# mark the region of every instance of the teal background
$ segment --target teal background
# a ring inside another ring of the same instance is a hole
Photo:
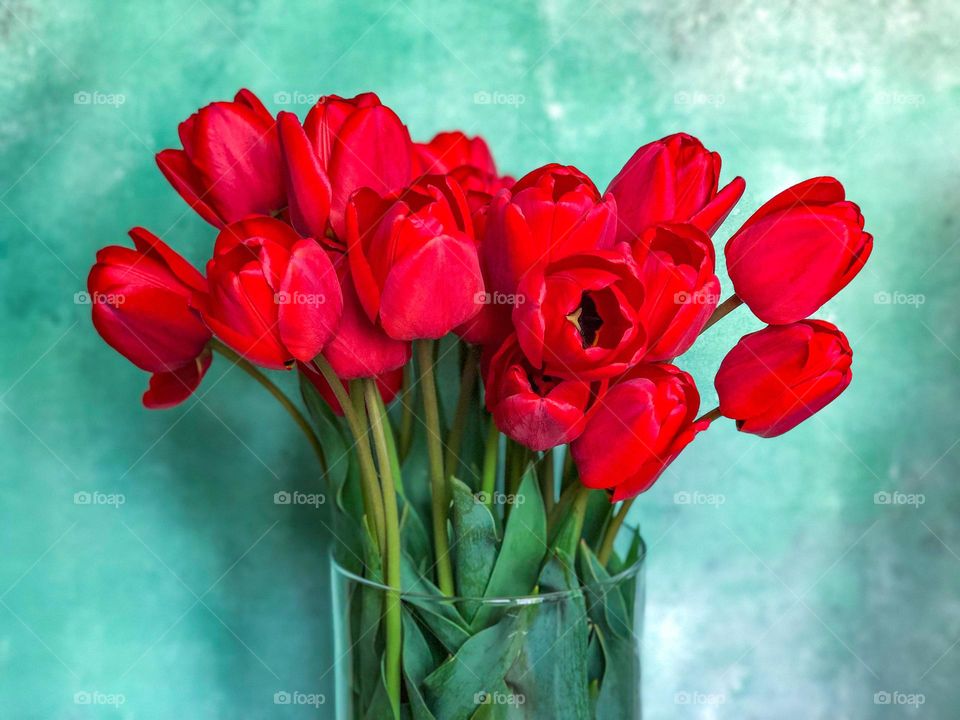
[[[518,174],[548,161],[576,164],[603,186],[639,144],[678,130],[690,131],[724,156],[725,176],[745,175],[748,192],[718,242],[766,198],[789,184],[820,173],[841,177],[877,239],[874,255],[859,279],[819,314],[845,328],[855,349],[854,383],[842,398],[791,434],[771,441],[742,435],[720,422],[696,443],[634,510],[650,544],[644,688],[647,718],[950,718],[960,713],[960,491],[957,443],[960,159],[957,145],[960,7],[950,2],[787,3],[626,0],[446,3],[406,0],[373,2],[0,0],[0,293],[3,305],[0,386],[0,716],[7,718],[277,718],[310,716],[308,709],[274,705],[275,691],[326,693],[330,712],[333,656],[326,559],[329,538],[324,511],[273,505],[274,491],[320,489],[307,447],[281,411],[241,375],[216,361],[198,397],[169,412],[147,412],[138,403],[147,378],[103,344],[91,329],[88,306],[74,303],[98,246],[124,242],[127,228],[144,224],[199,264],[206,258],[214,232],[185,206],[156,170],[152,154],[175,143],[177,123],[202,104],[250,86],[273,109],[306,110],[310,95],[376,90],[421,139],[453,126],[488,137],[503,168]],[[714,404],[711,376],[728,346],[759,324],[742,309],[718,326],[681,363],[700,379],[706,408]],[[96,490],[125,496],[122,507],[76,505],[73,493]],[[77,704],[77,692],[123,693],[121,706]],[[877,504],[874,494],[897,491],[922,495],[923,504]],[[77,92],[121,94],[124,104],[75,104]],[[896,692],[921,695],[915,708],[881,701]]]

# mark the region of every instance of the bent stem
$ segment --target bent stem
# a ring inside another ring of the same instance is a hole
[[[269,392],[281,405],[287,412],[305,435],[318,459],[325,477],[328,469],[325,453],[322,445],[309,422],[296,405],[262,372],[242,356],[214,337],[209,342],[210,348],[243,370]]]
[[[705,413],[694,421],[698,423],[702,421],[713,421],[723,416],[719,407],[717,407]]]
[[[737,294],[733,294],[719,305],[709,319],[701,331],[701,334],[724,317],[744,303]]]
[[[636,499],[635,497],[624,501],[620,506],[609,523],[605,534],[597,553],[597,558],[602,566],[606,566],[612,553],[617,535],[625,520],[628,514],[630,509]]]
[[[384,500],[385,532],[386,537],[385,576],[386,584],[393,590],[385,596],[385,643],[384,676],[386,687],[395,716],[399,716],[400,702],[400,669],[402,642],[402,621],[399,594],[401,587],[401,571],[400,567],[401,545],[394,466],[387,437],[384,428],[379,395],[375,380],[367,379],[363,381],[363,390],[366,402],[366,414],[369,420],[377,455],[382,493]]]
[[[433,366],[433,352],[434,342],[430,340],[417,340],[415,345],[422,392],[427,432],[426,436],[431,482],[432,525],[437,572],[438,586],[443,594],[451,597],[454,592],[453,575],[447,531],[447,508],[448,502],[447,483],[444,469],[438,399]]]
[[[314,365],[326,379],[343,411],[347,423],[354,438],[360,470],[362,492],[365,511],[371,518],[381,553],[385,551],[386,542],[383,500],[378,483],[365,425],[356,412],[354,402],[348,394],[341,381],[327,360],[321,355],[314,359]]]

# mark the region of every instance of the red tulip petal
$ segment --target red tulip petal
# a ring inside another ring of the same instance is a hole
[[[320,241],[325,240],[330,211],[331,190],[329,181],[315,150],[296,116],[286,111],[278,114],[278,124],[285,162],[288,196],[288,207],[291,223],[305,237],[311,237]]]
[[[203,181],[183,150],[173,149],[166,149],[156,155],[156,161],[159,168],[167,180],[188,204],[195,211],[205,220],[215,227],[223,227],[225,222],[204,198]]]
[[[149,409],[163,409],[172,407],[179,404],[189,397],[196,389],[210,366],[212,358],[211,351],[207,349],[192,362],[174,371],[161,373],[155,373],[151,376],[148,388],[142,398],[143,405]]]
[[[278,328],[282,342],[294,357],[302,361],[309,361],[318,355],[339,324],[343,302],[336,272],[325,251],[312,239],[301,240],[292,250],[286,274],[279,288]]]

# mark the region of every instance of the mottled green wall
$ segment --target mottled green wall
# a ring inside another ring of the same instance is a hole
[[[949,718],[960,712],[960,492],[957,442],[960,162],[958,132],[960,6],[951,2],[582,1],[441,3],[412,0],[376,2],[1,0],[0,5],[0,291],[3,325],[0,365],[0,714],[3,718],[306,718],[307,712],[272,704],[276,690],[331,693],[331,648],[324,514],[273,505],[275,490],[316,488],[308,450],[284,416],[239,374],[216,362],[199,398],[172,412],[148,413],[137,404],[146,378],[100,342],[89,325],[88,307],[74,304],[97,246],[122,241],[129,226],[146,225],[196,261],[203,261],[213,233],[163,182],[151,154],[175,141],[176,123],[201,104],[249,85],[276,111],[284,95],[377,90],[421,139],[450,126],[487,135],[504,167],[518,173],[548,161],[572,162],[604,184],[639,144],[677,130],[691,131],[723,155],[726,172],[745,175],[749,187],[732,226],[782,186],[816,174],[836,174],[862,206],[877,247],[863,275],[822,313],[848,331],[856,354],[854,385],[837,403],[790,435],[766,442],[718,425],[697,443],[637,506],[650,546],[644,689],[649,718]],[[703,381],[706,405],[712,405],[711,375],[728,345],[757,324],[742,311],[715,328],[684,364]],[[75,505],[74,492],[123,492],[122,508]],[[875,692],[923,693],[921,710],[874,704]],[[74,692],[123,693],[122,707],[77,705]],[[922,506],[875,504],[874,492],[923,493]],[[75,104],[76,92],[121,94],[124,104]],[[677,503],[677,492],[689,492],[700,504]]]

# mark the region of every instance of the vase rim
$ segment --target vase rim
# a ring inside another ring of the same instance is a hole
[[[412,592],[401,590],[398,594],[401,599],[424,602],[450,603],[467,602],[497,606],[516,606],[536,604],[582,595],[585,591],[589,591],[616,585],[638,575],[643,570],[647,548],[646,542],[640,536],[640,550],[637,559],[630,565],[619,572],[599,582],[580,585],[573,589],[517,596],[489,597],[463,596],[448,596],[437,594]],[[388,593],[395,592],[391,587],[360,576],[344,567],[336,558],[335,553],[331,550],[330,556],[331,568],[338,574],[352,581],[378,591]]]

